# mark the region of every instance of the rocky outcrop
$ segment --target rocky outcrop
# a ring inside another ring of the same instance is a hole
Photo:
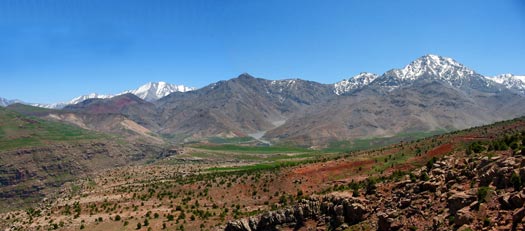
[[[0,207],[11,209],[17,209],[22,204],[41,200],[45,195],[57,189],[65,183],[74,180],[78,176],[91,173],[99,170],[136,163],[138,163],[133,161],[143,161],[146,157],[155,158],[165,152],[164,149],[150,145],[138,144],[120,144],[109,141],[105,142],[96,140],[89,140],[67,143],[60,143],[39,147],[34,147],[12,150],[0,151],[0,172]]]
[[[498,150],[472,152],[456,151],[439,159],[431,159],[425,166],[400,176],[399,172],[396,173],[397,177],[385,178],[380,179],[381,183],[375,184],[375,193],[365,193],[365,188],[360,189],[360,198],[351,197],[352,193],[336,193],[326,196],[304,200],[296,206],[281,211],[269,212],[258,217],[230,222],[226,230],[275,230],[286,227],[300,228],[305,221],[311,219],[305,230],[377,230],[385,231],[398,230],[525,230],[525,151],[521,146],[525,146],[525,132],[512,131],[515,150]],[[503,139],[479,142],[485,150],[489,150],[490,142],[496,143],[511,139],[511,135],[505,135]],[[304,214],[305,209],[312,212]],[[333,195],[346,195],[341,197]],[[366,181],[361,183],[366,186]]]
[[[281,227],[287,227],[298,228],[302,226],[308,219],[312,219],[318,221],[318,225],[322,226],[326,220],[332,227],[346,227],[349,225],[359,223],[368,217],[371,209],[366,206],[366,202],[356,198],[347,198],[332,195],[321,197],[311,197],[307,199],[303,199],[295,206],[280,210],[267,212],[261,215],[243,219],[228,222],[225,231],[245,231],[268,230],[277,230]]]

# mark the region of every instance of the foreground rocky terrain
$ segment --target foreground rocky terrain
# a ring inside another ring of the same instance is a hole
[[[307,199],[303,199],[294,206],[286,209],[264,213],[258,216],[229,222],[225,230],[233,231],[311,228],[318,230],[372,229],[383,230],[449,230],[458,228],[460,230],[521,230],[525,228],[523,221],[524,213],[525,191],[520,179],[525,177],[525,159],[523,155],[510,156],[505,152],[491,158],[479,155],[457,159],[445,157],[435,163],[429,168],[425,167],[415,171],[411,179],[375,184],[376,190],[367,192],[362,196],[349,192],[340,192],[322,196],[313,196]]]
[[[440,158],[433,158],[424,166],[409,172],[394,172],[387,178],[378,178],[382,182],[371,186],[371,182],[363,182],[364,190],[352,184],[347,185],[352,189],[321,196],[314,196],[301,200],[294,206],[252,217],[229,222],[224,230],[230,231],[273,230],[394,230],[525,230],[523,219],[525,215],[525,191],[523,179],[525,179],[525,132],[522,128],[518,130],[512,130],[500,135],[497,139],[486,139],[489,137],[469,137],[465,140],[478,140],[465,143],[466,147],[457,149]]]

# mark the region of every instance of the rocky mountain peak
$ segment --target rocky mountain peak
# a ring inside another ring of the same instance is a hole
[[[355,89],[363,87],[369,84],[375,80],[378,76],[379,75],[367,72],[362,72],[357,75],[334,84],[334,93],[338,95],[340,95]]]
[[[439,56],[438,55],[428,54],[417,59],[412,62],[401,69],[395,69],[391,71],[394,76],[402,80],[414,80],[419,78],[423,76],[430,76],[444,80],[455,80],[459,79],[475,74],[475,72],[467,67],[451,58]]]
[[[449,86],[469,91],[472,90],[486,92],[496,92],[501,90],[501,86],[490,80],[451,58],[450,58],[430,54],[421,57],[413,61],[401,69],[392,69],[376,79],[373,83],[374,86],[391,91],[400,87],[410,85],[420,81],[437,81]]]
[[[241,74],[236,78],[241,79],[254,79],[255,77],[246,72],[245,72]]]

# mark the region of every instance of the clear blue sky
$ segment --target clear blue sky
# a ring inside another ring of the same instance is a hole
[[[230,79],[244,72],[267,79],[301,78],[326,83],[333,83],[364,71],[380,74],[392,68],[402,67],[414,59],[429,53],[451,57],[485,75],[505,73],[525,74],[525,0],[444,0],[426,1],[416,0],[352,1],[270,0],[258,1],[142,0],[0,0],[0,97],[45,103],[65,101],[79,95],[93,92],[102,93],[114,93],[133,88],[150,81],[164,81],[198,87],[221,80]]]

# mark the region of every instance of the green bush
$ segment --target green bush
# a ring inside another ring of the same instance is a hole
[[[510,181],[516,191],[519,191],[521,189],[522,185],[522,181],[520,176],[514,172],[513,171],[512,177],[511,175]]]
[[[427,173],[426,172],[422,172],[422,174],[420,176],[420,180],[423,181],[428,181],[429,179],[429,177]]]
[[[475,153],[482,153],[480,152],[485,151],[485,147],[480,143],[482,142],[474,142],[470,145],[470,149]]]
[[[433,166],[433,165],[437,160],[437,158],[436,157],[432,157],[426,164],[427,170],[427,172],[431,170]]]
[[[478,200],[481,204],[482,203],[486,202],[486,195],[487,197],[489,190],[490,192],[490,188],[488,187],[479,187],[477,193]]]

